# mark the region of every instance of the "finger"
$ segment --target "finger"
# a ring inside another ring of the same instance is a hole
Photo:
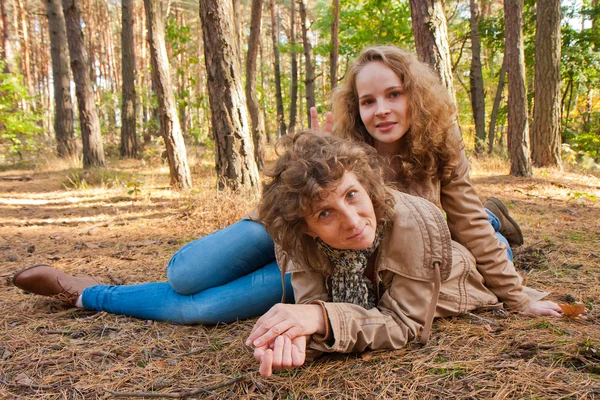
[[[260,363],[259,371],[260,375],[266,378],[270,377],[272,374],[273,350],[268,349],[261,358]]]
[[[324,130],[328,133],[332,134],[333,132],[333,115],[331,112],[327,112],[325,115],[326,120],[325,123],[325,128]]]
[[[281,369],[282,363],[282,356],[284,347],[285,339],[284,337],[280,336],[275,339],[273,351],[273,357],[272,366],[274,370],[278,370]]]
[[[299,349],[296,345],[292,345],[292,363],[294,367],[298,367],[304,364],[306,355],[305,350],[303,350]]]
[[[254,349],[253,355],[256,360],[260,362],[262,357],[265,353],[268,348],[267,346],[261,346],[263,347],[258,347]]]
[[[251,332],[246,341],[247,345],[261,346],[262,344],[258,344],[254,343],[256,339],[262,336],[267,332],[274,326],[281,322],[282,317],[277,311],[272,308],[257,321],[254,326]]]
[[[311,129],[318,130],[319,128],[318,113],[316,107],[311,107],[310,110],[310,118],[311,116],[310,127]]]
[[[281,363],[281,367],[284,368],[290,368],[293,366],[292,357],[292,347],[293,349],[292,343],[290,339],[286,337],[284,337],[284,342]]]
[[[274,340],[279,336],[288,334],[288,332],[293,326],[293,322],[289,320],[283,320],[272,327],[260,336],[256,338],[252,343],[256,346],[262,346]]]

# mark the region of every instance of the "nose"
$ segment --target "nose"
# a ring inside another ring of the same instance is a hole
[[[351,206],[346,206],[342,213],[343,222],[343,226],[350,230],[354,229],[358,227],[360,218],[359,214],[355,208]]]
[[[385,101],[381,100],[379,101],[377,101],[376,110],[376,115],[379,116],[384,116],[388,114],[389,114],[390,110]]]

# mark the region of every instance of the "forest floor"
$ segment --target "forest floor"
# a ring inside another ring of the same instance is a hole
[[[215,326],[182,326],[69,308],[56,301],[24,293],[10,284],[11,273],[31,263],[49,263],[67,272],[93,275],[105,283],[128,284],[165,279],[165,267],[170,257],[183,244],[237,221],[256,201],[235,193],[216,193],[212,160],[198,158],[193,165],[194,191],[186,194],[168,190],[168,168],[157,161],[112,161],[105,172],[74,169],[60,163],[28,170],[6,169],[0,170],[0,277],[0,399],[107,399],[119,396],[110,392],[141,392],[159,397],[180,397],[184,391],[194,390],[193,398],[342,399],[441,398],[600,398],[600,187],[600,179],[588,174],[537,169],[532,180],[507,176],[507,163],[495,157],[472,161],[472,178],[482,200],[492,195],[505,201],[526,235],[525,245],[515,249],[516,265],[528,285],[551,292],[550,299],[563,303],[583,302],[589,311],[585,319],[536,317],[505,313],[481,313],[436,320],[429,345],[411,344],[400,350],[346,355],[330,355],[295,370],[280,372],[265,380],[257,374],[257,364],[244,341],[255,320]]]

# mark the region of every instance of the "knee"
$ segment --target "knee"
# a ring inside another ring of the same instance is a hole
[[[196,293],[196,288],[192,287],[192,281],[189,275],[190,263],[187,257],[180,251],[174,254],[167,265],[166,272],[168,282],[174,291],[180,294],[187,295]]]

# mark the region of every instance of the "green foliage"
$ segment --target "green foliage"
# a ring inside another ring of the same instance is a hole
[[[133,182],[134,186],[138,184],[137,189],[139,195],[139,188],[140,184],[135,179],[135,177],[129,174],[113,171],[106,169],[93,169],[80,169],[70,172],[63,183],[63,187],[67,189],[84,190],[95,187],[107,188],[128,187]],[[130,182],[126,184],[125,182]]]
[[[2,148],[0,160],[6,157],[6,154],[17,154],[22,158],[22,151],[36,148],[34,137],[42,131],[37,122],[42,118],[38,110],[23,112],[22,105],[30,102],[31,98],[27,95],[27,91],[23,84],[21,76],[16,74],[0,73],[0,148]],[[4,62],[0,62],[0,70],[4,70]]]

